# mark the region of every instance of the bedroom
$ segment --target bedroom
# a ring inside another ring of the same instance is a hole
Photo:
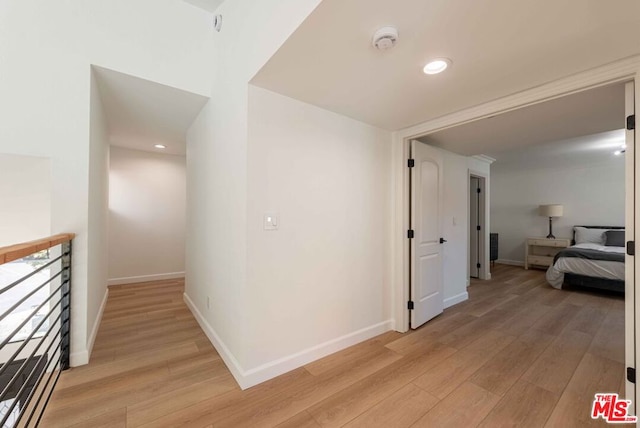
[[[624,257],[624,231],[612,230],[624,227],[625,213],[624,183],[625,179],[624,156],[620,149],[624,143],[624,130],[613,130],[534,146],[520,151],[496,155],[497,160],[492,166],[491,232],[498,235],[499,253],[497,263],[524,267],[528,269],[549,267],[559,250],[574,244],[582,248],[592,248]],[[624,263],[616,263],[607,268],[607,263],[581,266],[572,262],[569,257],[558,261],[547,274],[547,280],[554,288],[562,288],[564,270],[574,270],[590,277],[598,276],[611,280],[624,280]],[[611,284],[611,288],[617,291],[625,291],[621,287]],[[552,230],[549,230],[549,213],[551,217]],[[613,240],[621,235],[618,243]],[[602,228],[591,228],[594,226],[607,226]]]
[[[625,228],[625,170],[626,148],[625,117],[625,83],[615,83],[583,91],[432,133],[419,139],[426,144],[451,152],[490,161],[491,178],[478,180],[478,172],[469,167],[468,187],[469,239],[469,278],[490,279],[488,262],[525,267],[548,268],[558,250],[572,245],[574,238],[574,226],[603,226],[607,229]],[[585,236],[599,232],[582,229],[578,231],[578,240],[597,241],[605,247],[604,235]],[[618,265],[618,272],[602,272],[611,279],[624,279]],[[496,242],[498,251],[489,254],[489,234]],[[610,235],[620,238],[617,244],[624,246],[624,235],[619,231]],[[559,289],[562,278],[551,282]],[[476,259],[482,269],[474,271]],[[620,252],[610,245],[609,252]]]
[[[546,270],[546,282],[556,289],[566,289],[575,286],[624,292],[625,160],[626,155],[625,114],[625,84],[616,84],[595,89],[538,105],[538,111],[514,113],[530,116],[516,131],[528,136],[520,148],[513,150],[497,150],[487,154],[497,160],[492,165],[490,212],[490,230],[497,235],[498,254],[493,256],[497,263]],[[577,251],[561,251],[569,247]],[[590,254],[594,250],[602,252]]]
[[[571,403],[589,407],[595,389],[612,390],[624,395],[625,331],[625,294],[573,286],[557,290],[549,284],[545,276],[550,259],[559,248],[542,244],[551,242],[569,246],[574,238],[574,226],[607,226],[605,230],[625,226],[625,163],[628,153],[624,154],[625,83],[620,83],[577,93],[435,133],[422,140],[427,143],[460,154],[464,143],[478,152],[494,159],[486,192],[489,211],[488,232],[498,233],[499,253],[489,281],[471,279],[468,290],[471,303],[459,305],[455,312],[486,317],[485,326],[521,336],[518,346],[511,345],[511,361],[489,361],[474,374],[474,382],[493,388],[490,373],[502,370],[540,388],[540,391],[551,391],[547,416],[557,421],[569,412],[565,406]],[[601,246],[624,257],[624,247],[605,246],[605,231],[579,229],[577,241],[598,239]],[[551,240],[548,214],[541,215],[541,206],[562,205],[562,217],[552,212],[552,234],[557,238]],[[624,280],[624,263],[605,260],[606,272]],[[531,331],[541,335],[552,343],[537,343],[534,348],[528,348]],[[495,327],[495,318],[506,316],[512,321]],[[527,248],[531,250],[529,270],[525,270]],[[562,283],[564,272],[554,271],[556,281]],[[470,195],[474,189],[468,176]],[[571,258],[569,265],[576,263],[577,258]],[[488,253],[479,260],[489,260]],[[597,279],[596,284],[608,282]]]

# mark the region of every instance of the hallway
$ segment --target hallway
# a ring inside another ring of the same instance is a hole
[[[184,280],[168,280],[134,285],[111,286],[108,301],[89,365],[72,369],[61,376],[42,425],[53,427],[83,426],[90,427],[140,426],[191,404],[202,397],[213,397],[239,387],[183,302]]]
[[[590,420],[590,407],[594,392],[622,392],[623,385],[624,329],[624,301],[621,297],[578,291],[561,291],[550,288],[544,281],[544,272],[499,265],[494,268],[492,281],[472,281],[469,300],[452,308],[418,330],[404,335],[392,331],[242,392],[182,301],[183,282],[171,281],[112,287],[90,364],[63,373],[42,425],[48,427],[305,427],[347,427],[496,426],[501,425],[564,427],[603,426],[604,422]]]

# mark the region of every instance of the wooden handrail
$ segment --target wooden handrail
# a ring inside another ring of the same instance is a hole
[[[71,233],[64,233],[37,240],[4,247],[0,247],[0,265],[14,261],[35,253],[75,239],[75,234]]]

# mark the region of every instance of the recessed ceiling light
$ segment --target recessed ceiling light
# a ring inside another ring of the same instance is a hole
[[[439,58],[432,60],[424,66],[423,71],[424,73],[429,75],[436,74],[440,73],[447,69],[451,64],[451,60],[444,58]]]
[[[161,149],[165,149],[166,147],[165,145],[161,144],[157,144],[153,146],[156,148]]]

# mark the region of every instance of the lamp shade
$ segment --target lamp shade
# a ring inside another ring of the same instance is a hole
[[[553,204],[549,205],[540,205],[539,208],[539,214],[540,216],[549,217],[562,217],[563,215],[563,205],[556,204]]]

